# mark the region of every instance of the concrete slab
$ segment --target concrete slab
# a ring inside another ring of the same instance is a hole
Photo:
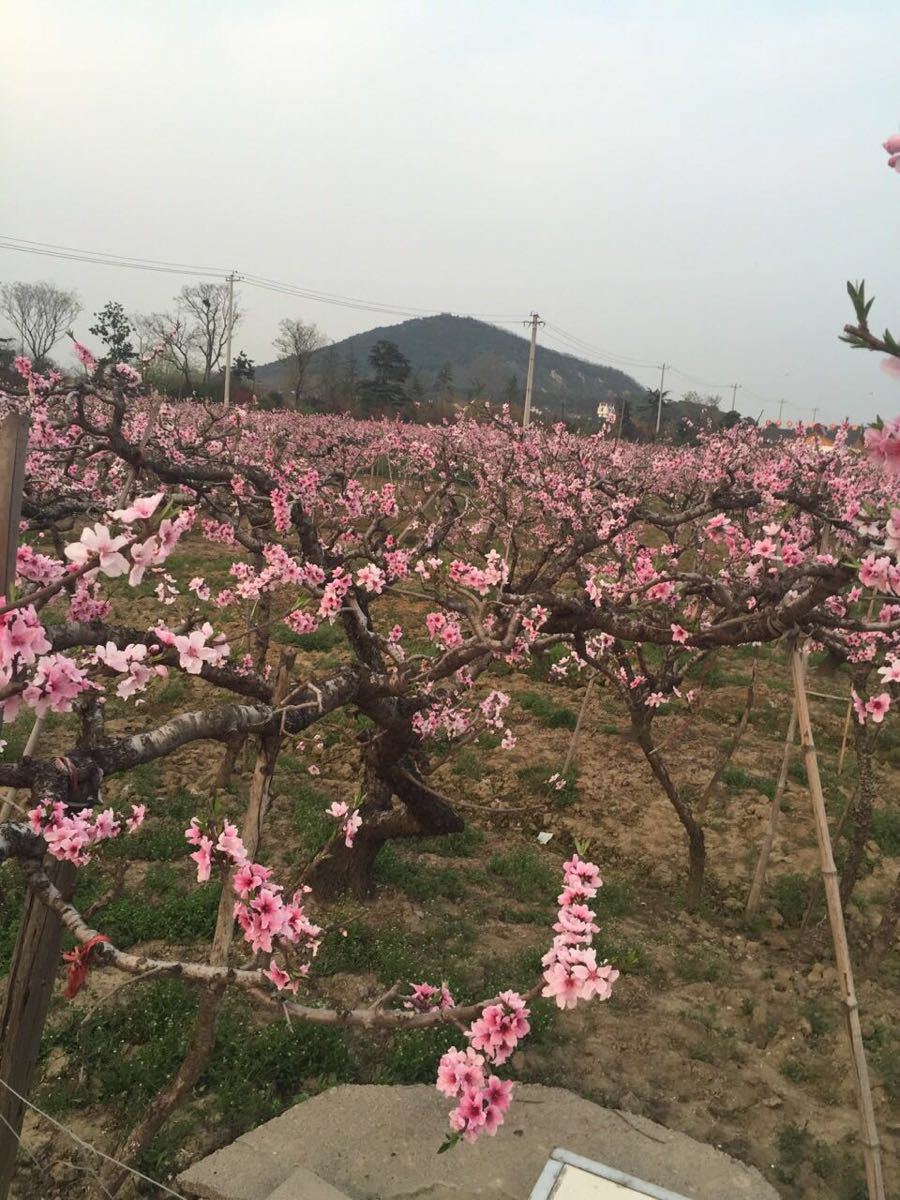
[[[305,1168],[299,1167],[268,1196],[267,1200],[350,1200],[345,1193],[338,1190]]]
[[[270,1193],[287,1181],[293,1168],[301,1166],[355,1200],[526,1200],[552,1149],[559,1146],[697,1200],[778,1200],[778,1194],[757,1171],[711,1147],[637,1116],[606,1110],[565,1090],[537,1085],[518,1085],[507,1122],[494,1138],[484,1138],[473,1146],[461,1145],[441,1156],[436,1153],[446,1133],[448,1104],[430,1085],[398,1087],[363,1085],[337,1087],[293,1108],[185,1172],[178,1180],[186,1194],[210,1200],[275,1200]],[[242,1154],[246,1156],[245,1179],[264,1163],[270,1180],[276,1167],[285,1173],[263,1194],[258,1186],[242,1195],[234,1190]],[[227,1171],[229,1191],[196,1190],[218,1186]]]
[[[187,1195],[204,1200],[268,1200],[274,1190],[291,1176],[297,1165],[281,1157],[257,1151],[237,1141],[194,1164],[179,1176],[179,1182]]]

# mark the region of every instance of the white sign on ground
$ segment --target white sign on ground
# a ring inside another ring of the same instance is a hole
[[[528,1200],[689,1200],[682,1195],[635,1178],[615,1169],[557,1148],[552,1153]]]

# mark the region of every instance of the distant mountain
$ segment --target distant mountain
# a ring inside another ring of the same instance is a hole
[[[395,343],[410,362],[413,376],[426,400],[449,374],[449,388],[465,397],[482,394],[492,399],[515,398],[524,392],[529,350],[529,339],[473,318],[443,314],[432,317],[412,319],[395,325],[379,327],[345,339],[314,354],[309,366],[307,391],[326,378],[346,373],[362,379],[371,373],[367,357],[373,345],[382,339]],[[598,404],[622,395],[643,396],[646,390],[640,383],[617,369],[592,363],[553,349],[539,342],[535,370],[533,405],[550,418],[566,415],[595,415]],[[289,392],[291,384],[290,364],[283,360],[256,367],[255,390],[275,389]]]

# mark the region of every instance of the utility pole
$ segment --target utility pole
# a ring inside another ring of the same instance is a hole
[[[228,294],[226,318],[227,329],[226,346],[226,357],[224,387],[224,404],[227,408],[230,403],[233,322],[234,304],[234,288],[235,274],[233,270],[227,278],[228,288]]]
[[[655,436],[658,437],[660,432],[664,385],[665,374],[668,364],[664,363],[660,367],[661,374],[659,392]]]
[[[811,423],[814,427],[816,423],[816,416],[819,409],[817,406],[812,409],[812,419]]]
[[[736,391],[740,388],[741,384],[735,383],[732,386],[732,399],[731,412],[734,412],[736,409]]]
[[[780,426],[782,418],[783,409],[785,401],[782,397],[778,402],[779,409],[777,421]]]
[[[537,312],[532,312],[530,321],[531,329],[531,336],[525,395],[523,419],[523,428],[527,428],[530,424],[536,345],[537,327],[544,324]]]

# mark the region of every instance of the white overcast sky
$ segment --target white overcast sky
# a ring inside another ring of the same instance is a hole
[[[880,3],[593,0],[356,0],[0,0],[4,31],[0,78],[0,233],[10,236],[126,255],[242,270],[318,290],[433,310],[525,315],[535,308],[552,324],[603,349],[594,358],[630,369],[620,356],[670,364],[714,385],[742,384],[738,408],[774,416],[783,395],[786,418],[862,419],[900,411],[900,384],[880,371],[877,358],[836,341],[849,310],[844,281],[863,276],[876,296],[875,323],[900,325],[900,177],[888,170],[880,142],[900,127],[900,4]],[[185,279],[1,252],[0,279],[47,279],[77,288],[86,307],[78,331],[86,335],[91,313],[111,297],[141,311],[164,307]],[[396,319],[242,287],[246,318],[235,339],[258,363],[271,358],[271,338],[282,315],[313,319],[333,339]],[[676,393],[694,385],[682,375],[669,374]],[[631,372],[648,385],[659,377],[653,368]]]

